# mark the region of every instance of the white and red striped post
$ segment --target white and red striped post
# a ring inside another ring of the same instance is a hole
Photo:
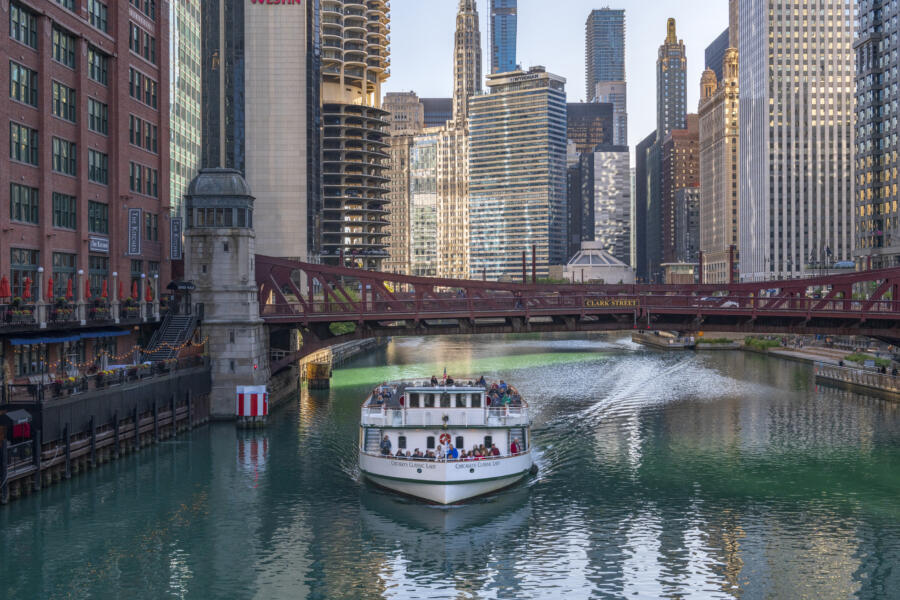
[[[252,427],[261,426],[265,424],[268,413],[268,396],[266,386],[237,386],[236,391],[236,407],[235,412],[239,425]]]

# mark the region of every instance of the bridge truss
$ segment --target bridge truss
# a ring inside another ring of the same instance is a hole
[[[864,335],[887,340],[900,340],[900,268],[877,270],[780,281],[682,285],[637,285],[543,284],[444,279],[400,275],[256,256],[256,276],[259,289],[260,315],[272,328],[302,329],[304,347],[272,365],[274,372],[305,354],[338,341],[332,330],[331,323],[355,323],[355,332],[340,336],[340,340],[378,336],[569,331],[670,330],[682,332],[713,331],[786,334]]]

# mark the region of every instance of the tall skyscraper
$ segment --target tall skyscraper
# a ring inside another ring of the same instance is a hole
[[[244,68],[245,177],[256,198],[254,209],[255,249],[259,254],[307,260],[311,242],[309,238],[307,194],[308,163],[306,155],[308,150],[307,94],[312,89],[308,86],[307,69],[308,37],[310,30],[306,5],[275,5],[262,9],[248,5],[244,7]],[[285,55],[295,57],[291,69],[278,68]],[[293,155],[296,160],[283,160],[287,155]]]
[[[704,56],[705,58],[705,67],[711,69],[719,81],[723,78],[723,63],[726,51],[730,46],[730,32],[726,28],[705,50]]]
[[[667,20],[667,36],[658,51],[657,68],[657,119],[656,140],[646,149],[646,161],[647,183],[644,198],[638,197],[636,201],[645,203],[645,224],[644,248],[646,259],[646,278],[660,282],[662,275],[661,266],[665,254],[671,255],[672,242],[671,225],[671,197],[664,198],[664,186],[668,185],[673,192],[672,182],[665,183],[666,172],[662,163],[664,152],[663,146],[671,131],[686,128],[686,56],[684,43],[677,38],[675,20],[671,18]],[[638,277],[645,277],[640,268],[640,263]]]
[[[388,242],[388,257],[382,267],[388,272],[404,274],[410,274],[410,157],[415,137],[424,127],[424,106],[414,92],[386,93],[382,106],[389,114],[387,118],[389,124],[390,140],[390,157],[389,168],[385,174],[388,179],[390,211],[387,216],[388,224],[385,228]]]
[[[662,261],[668,263],[677,261],[676,240],[676,195],[679,190],[689,187],[693,188],[699,186],[699,135],[697,114],[687,115],[687,127],[683,129],[673,129],[663,142],[661,160],[661,191]]]
[[[386,118],[388,113],[381,109],[381,86],[388,76],[389,4],[382,0],[369,0],[365,8],[358,2],[347,0],[322,0],[322,35],[323,47],[322,70],[323,174],[322,258],[325,263],[336,264],[342,255],[345,264],[367,269],[380,269],[387,252],[385,227],[389,192],[384,174],[389,166],[386,162],[389,141]]]
[[[517,0],[490,0],[490,29],[491,51],[491,73],[500,73],[516,70],[517,13]]]
[[[684,41],[677,39],[675,19],[669,18],[667,22],[667,34],[664,43],[659,47],[657,65],[657,141],[662,142],[673,129],[684,129],[686,125],[686,107],[687,103],[686,80],[686,55]]]
[[[453,118],[453,99],[449,97],[447,98],[421,98],[420,101],[424,108],[424,127],[439,127],[444,125]]]
[[[244,70],[245,66],[244,43],[244,4],[235,0],[201,0],[201,14],[202,76],[201,80],[203,116],[201,122],[202,133],[201,166],[233,168],[245,173],[245,123]]]
[[[169,68],[170,188],[170,203],[172,216],[182,216],[183,197],[188,185],[200,169],[202,108],[201,99],[202,66],[201,61],[201,3],[197,0],[192,2],[174,2],[169,4]]]
[[[483,271],[488,278],[518,277],[521,272],[521,255],[523,251],[530,255],[532,245],[536,246],[538,275],[547,276],[549,264],[562,264],[565,258],[566,240],[566,116],[565,79],[546,72],[543,67],[534,67],[527,72],[516,71],[488,76],[489,94],[473,97],[470,101],[469,195],[470,217],[470,274],[479,278]]]
[[[696,187],[686,187],[678,190],[675,195],[674,210],[675,251],[674,256],[675,262],[697,264],[699,259],[700,231],[700,190]]]
[[[150,3],[137,8],[125,3],[95,4],[90,11],[76,10],[73,3],[26,0],[4,3],[0,11],[8,22],[0,38],[0,53],[9,95],[0,105],[2,139],[8,140],[0,157],[0,188],[7,204],[0,213],[0,271],[10,274],[11,296],[22,297],[27,279],[31,279],[30,297],[64,296],[71,279],[76,299],[82,300],[86,283],[95,299],[107,285],[113,296],[113,273],[118,273],[131,290],[131,275],[141,288],[157,274],[163,290],[169,279],[170,157],[169,130],[169,13]],[[50,295],[44,286],[51,277],[55,286]]]
[[[586,100],[591,101],[612,103],[614,112],[614,136],[612,143],[616,145],[627,145],[627,89],[625,73],[625,11],[605,8],[592,11],[588,17],[586,24]]]
[[[900,265],[900,213],[898,209],[898,168],[900,164],[900,141],[898,137],[896,121],[900,103],[895,92],[900,82],[900,75],[897,71],[900,29],[900,10],[895,3],[878,0],[858,0],[858,10],[856,50],[857,61],[856,84],[856,183],[855,187],[856,241],[856,254],[862,266],[891,267]]]
[[[418,276],[436,277],[437,273],[438,253],[438,144],[439,130],[430,130],[415,136],[410,151],[409,237],[410,241],[410,274]]]
[[[801,276],[808,267],[852,258],[854,237],[853,184],[854,58],[852,49],[854,0],[822,0],[817,11],[794,8],[787,19],[780,0],[744,0],[740,6],[740,211],[740,272],[743,279],[756,281]]]
[[[626,264],[631,264],[631,211],[630,154],[627,146],[600,145],[591,152],[580,155],[582,228],[587,234],[582,236],[582,241],[597,241],[601,248]]]
[[[730,47],[725,54],[722,80],[717,81],[714,73],[710,68],[704,71],[701,81],[701,98],[699,104],[700,165],[700,249],[703,254],[702,283],[727,283],[734,278],[728,271],[732,258],[740,258],[730,249],[738,244],[739,137],[738,50]]]
[[[634,265],[636,278],[641,281],[649,281],[649,267],[647,259],[648,241],[648,229],[647,214],[649,190],[649,173],[648,168],[649,152],[656,140],[655,130],[635,146],[635,158],[633,227],[635,244],[635,260]]]
[[[621,9],[613,9],[605,8],[594,10],[590,13],[586,22],[586,93],[590,95],[595,90],[596,82],[625,81],[625,11]]]
[[[453,118],[459,123],[465,122],[468,114],[468,100],[471,96],[481,93],[482,87],[482,55],[478,13],[476,0],[459,0],[459,5],[456,21],[456,25],[454,49],[454,91],[453,95],[454,103]]]

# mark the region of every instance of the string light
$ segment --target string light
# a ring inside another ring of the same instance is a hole
[[[94,359],[79,363],[66,362],[65,365],[79,369],[83,369],[94,365],[105,356],[114,361],[122,360],[133,355],[135,351],[145,352],[146,350],[140,346],[136,345],[130,350],[120,354],[114,355],[105,350],[101,350]],[[192,340],[188,340],[178,346],[174,346],[164,342],[159,345],[155,350],[166,348],[177,352],[189,346],[201,348],[205,346],[209,338],[208,336],[195,345]],[[61,360],[47,364],[48,371],[58,368],[64,364]]]

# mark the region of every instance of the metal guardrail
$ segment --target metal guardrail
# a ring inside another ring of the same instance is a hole
[[[881,373],[865,369],[846,367],[816,363],[815,368],[815,376],[825,379],[885,391],[900,394],[900,376]]]

